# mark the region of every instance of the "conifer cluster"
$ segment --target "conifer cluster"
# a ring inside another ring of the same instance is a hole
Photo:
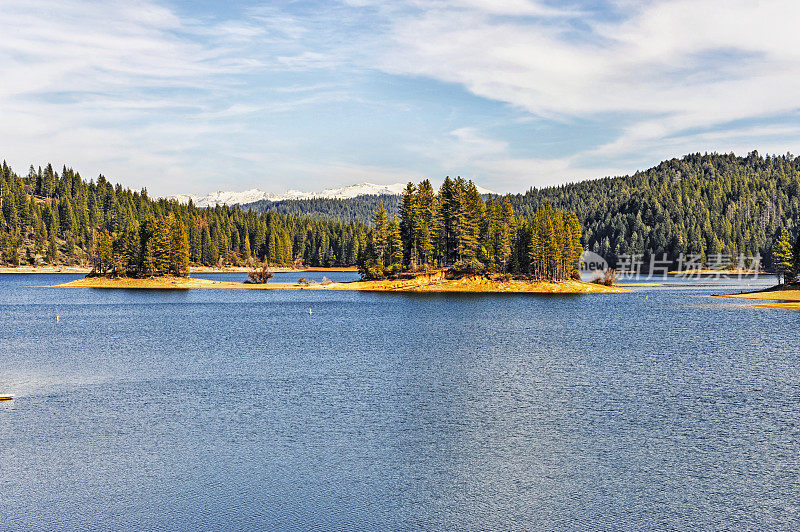
[[[509,197],[502,198],[489,196],[484,200],[474,184],[461,178],[451,179],[447,177],[437,193],[427,179],[418,184],[408,183],[402,195],[399,207],[400,217],[389,218],[382,200],[373,215],[373,226],[366,249],[359,261],[360,271],[365,278],[376,279],[402,272],[437,267],[465,273],[490,272],[526,275],[541,279],[562,280],[570,277],[576,269],[582,249],[580,224],[574,214],[553,210],[549,205],[537,212],[531,221],[516,218]]]
[[[185,224],[171,213],[164,218],[146,220],[140,224],[134,221],[126,227],[124,231],[115,236],[106,230],[100,230],[92,250],[93,273],[101,275],[119,275],[132,277],[162,275],[188,276],[190,249]]]
[[[4,161],[0,170],[0,264],[92,264],[98,272],[126,272],[138,275],[185,271],[183,257],[174,257],[167,249],[184,249],[173,241],[180,233],[165,227],[182,228],[189,247],[189,263],[212,266],[243,265],[252,262],[265,262],[276,265],[301,264],[312,266],[343,266],[355,264],[357,257],[366,245],[367,225],[359,222],[343,222],[271,213],[258,213],[236,207],[197,208],[192,203],[180,204],[173,200],[151,199],[145,190],[137,192],[109,183],[102,174],[96,181],[86,181],[76,172],[65,166],[59,174],[49,165],[37,170],[31,167],[26,177],[17,176]]]
[[[613,267],[623,257],[639,254],[646,264],[655,257],[660,260],[665,254],[675,268],[680,267],[680,257],[695,256],[702,264],[719,266],[720,261],[736,266],[741,257],[761,257],[764,266],[775,269],[779,261],[773,260],[774,245],[783,227],[791,233],[793,243],[800,237],[800,158],[790,154],[762,156],[753,152],[742,158],[733,154],[695,153],[665,161],[649,169],[625,176],[588,180],[556,186],[530,189],[527,193],[510,195],[510,200],[517,216],[531,219],[535,212],[547,205],[577,214],[582,228],[585,247],[603,256]],[[346,200],[322,199],[258,203],[258,209],[321,216],[332,219],[369,221],[381,197],[363,196]],[[390,217],[396,211],[385,195],[383,199]]]

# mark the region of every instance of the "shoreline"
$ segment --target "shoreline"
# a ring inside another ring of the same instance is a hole
[[[279,283],[249,284],[242,282],[219,281],[196,278],[166,277],[147,279],[139,279],[125,278],[113,279],[101,277],[85,278],[53,286],[75,288],[128,289],[171,290],[202,289],[298,290],[325,290],[382,292],[475,293],[536,293],[540,294],[625,293],[630,291],[620,287],[611,287],[578,281],[550,282],[521,281],[515,280],[503,281],[474,277],[455,279],[445,279],[443,274],[423,276],[408,280],[358,281],[325,284],[315,283],[304,285],[296,283]]]
[[[759,277],[763,276],[774,275],[763,271],[750,270],[744,269],[705,269],[687,270],[676,270],[668,271],[668,275],[679,277],[706,276],[743,277]]]
[[[0,274],[54,274],[58,273],[77,274],[88,274],[92,269],[88,267],[76,266],[27,266],[10,267],[6,266],[0,268]],[[356,272],[359,270],[354,266],[348,267],[312,267],[300,269],[296,269],[289,267],[275,267],[270,269],[275,273],[329,272]],[[253,268],[234,266],[221,268],[202,266],[190,267],[192,273],[249,273]]]
[[[768,303],[751,304],[747,306],[753,307],[768,308],[790,310],[800,310],[800,285],[796,284],[789,285],[780,285],[767,289],[749,292],[744,292],[737,294],[719,294],[714,297],[737,299],[744,299],[760,301],[768,301]]]

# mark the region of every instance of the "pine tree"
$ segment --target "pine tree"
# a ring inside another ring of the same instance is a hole
[[[794,263],[793,274],[795,278],[800,274],[800,232],[799,232],[793,249]]]
[[[398,269],[402,267],[404,256],[404,247],[399,223],[396,214],[393,220],[389,225],[389,256],[390,266]]]
[[[152,254],[153,268],[154,272],[159,275],[166,275],[170,270],[171,248],[171,238],[170,233],[171,225],[169,219],[161,218],[155,221],[154,226],[153,234],[149,242],[151,244],[150,249]]]
[[[141,253],[140,242],[140,232],[138,223],[134,221],[129,224],[123,232],[121,250],[121,268],[127,276],[135,276],[139,274],[140,268]]]
[[[508,195],[504,199],[501,207],[497,208],[499,215],[497,224],[499,233],[496,259],[502,271],[508,270],[508,264],[512,254],[513,239],[515,231],[515,220],[513,208]]]
[[[449,266],[458,260],[458,247],[460,231],[458,224],[458,214],[460,207],[460,202],[453,182],[448,175],[439,190],[437,199],[438,209],[436,213],[437,217],[437,242],[435,246],[439,260],[442,266]]]
[[[481,236],[486,230],[486,206],[482,198],[475,185],[472,181],[468,181],[464,186],[464,195],[466,215],[465,237],[466,237],[465,247],[468,251],[468,260],[475,260],[486,252],[482,249],[481,242]]]
[[[418,187],[417,200],[417,224],[415,227],[415,232],[420,258],[420,263],[424,265],[430,265],[434,263],[436,247],[436,236],[438,232],[437,221],[437,213],[438,209],[435,194],[432,186],[429,180],[423,180]]]
[[[381,200],[374,214],[373,219],[372,242],[375,252],[377,261],[385,267],[389,262],[388,249],[389,251],[389,225],[386,210]]]
[[[402,195],[400,210],[400,232],[404,246],[404,260],[405,264],[410,265],[414,270],[419,262],[419,214],[417,190],[413,183],[409,181]]]
[[[55,236],[51,235],[49,240],[46,257],[46,261],[51,264],[56,264],[58,261],[58,248]]]
[[[794,262],[793,250],[789,231],[784,226],[779,233],[773,245],[773,265],[780,285],[781,277],[783,275],[783,281],[787,283],[787,277],[792,275],[794,268]]]
[[[178,276],[188,276],[189,272],[189,260],[190,250],[188,236],[186,232],[185,225],[181,219],[175,218],[172,213],[167,220],[167,224],[170,228],[170,262],[169,269],[172,274]]]
[[[212,243],[209,228],[207,224],[204,224],[201,231],[200,246],[200,262],[205,265],[209,265],[213,264],[212,257],[213,256],[212,249]],[[255,249],[260,249],[263,245],[264,241],[261,241],[261,245]]]
[[[553,214],[552,219],[552,224],[555,241],[554,260],[555,266],[553,274],[556,279],[562,279],[566,276],[565,272],[571,249],[567,245],[567,238],[564,221],[564,217],[561,211],[556,210]]]
[[[567,234],[568,258],[567,264],[568,268],[567,275],[571,275],[578,268],[581,255],[583,252],[581,228],[577,216],[573,213],[569,213],[565,219],[565,226]]]
[[[250,245],[250,242],[249,235],[245,234],[243,247],[242,254],[242,259],[247,260],[251,257],[252,253]]]
[[[113,246],[113,237],[108,231],[100,231],[96,237],[93,255],[94,267],[95,272],[102,275],[114,271],[116,268]]]

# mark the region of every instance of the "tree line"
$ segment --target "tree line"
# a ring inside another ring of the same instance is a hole
[[[627,176],[593,180],[539,189],[533,188],[524,194],[511,196],[512,205],[520,215],[530,215],[546,204],[577,213],[583,229],[585,247],[603,256],[613,265],[623,255],[642,254],[646,262],[651,257],[662,258],[664,254],[675,263],[682,254],[699,256],[706,265],[720,255],[735,265],[739,256],[753,257],[760,256],[766,266],[775,268],[777,262],[773,256],[774,243],[784,228],[794,243],[800,229],[800,159],[789,154],[780,156],[763,156],[751,151],[745,158],[729,154],[693,154],[663,162],[653,168]]]
[[[793,244],[800,234],[800,159],[790,155],[764,157],[753,151],[744,158],[729,154],[691,154],[631,175],[536,189],[503,198],[482,196],[485,211],[492,202],[492,230],[481,233],[483,251],[474,245],[470,220],[463,226],[449,212],[456,207],[451,197],[427,228],[438,231],[436,239],[428,238],[419,224],[412,238],[406,225],[402,233],[411,247],[403,250],[403,264],[451,264],[474,257],[490,269],[525,272],[531,258],[520,247],[536,213],[550,205],[553,209],[576,214],[582,230],[584,246],[608,259],[613,266],[623,255],[638,254],[676,260],[682,255],[697,255],[706,263],[715,255],[725,255],[733,262],[738,255],[761,256],[767,266],[777,270],[780,262],[775,245],[784,229]],[[102,175],[95,181],[84,181],[73,169],[31,168],[26,176],[16,176],[4,162],[0,174],[0,260],[6,263],[88,263],[100,230],[119,236],[129,225],[168,217],[170,213],[184,222],[190,247],[190,263],[203,265],[238,264],[252,259],[281,265],[298,261],[315,266],[352,265],[367,249],[369,226],[379,201],[384,201],[388,224],[397,212],[399,225],[405,219],[401,198],[368,196],[346,200],[285,201],[281,204],[290,215],[274,211],[252,212],[246,207],[219,207],[202,209],[148,196],[146,190],[135,192],[109,183]],[[511,255],[505,259],[508,239],[497,228],[497,203],[502,207],[507,198],[517,223]],[[327,219],[311,218],[307,213],[317,213]],[[485,241],[489,233],[496,235],[491,243]]]
[[[532,276],[539,279],[562,280],[574,275],[582,250],[580,225],[576,216],[545,205],[530,218],[516,217],[509,196],[502,198],[490,196],[484,199],[474,184],[459,177],[455,179],[447,177],[436,193],[428,179],[417,184],[409,183],[401,196],[397,215],[389,217],[382,200],[374,213],[368,243],[359,261],[360,272],[367,278],[377,279],[409,271],[431,268],[445,268],[464,273],[489,272]]]
[[[245,209],[251,209],[258,213],[265,212],[275,212],[295,216],[308,216],[318,219],[345,221],[358,221],[369,224],[379,202],[383,202],[390,217],[398,212],[398,196],[394,195],[383,194],[381,195],[364,195],[345,199],[325,198],[294,199],[277,201],[261,200],[241,206]]]
[[[545,205],[577,214],[583,230],[583,242],[586,248],[603,256],[614,266],[622,256],[643,255],[646,263],[652,256],[662,260],[664,254],[677,265],[678,257],[694,255],[707,265],[722,255],[735,265],[738,256],[761,257],[766,266],[775,268],[778,261],[773,260],[774,243],[784,227],[794,242],[800,232],[800,159],[791,155],[765,156],[753,152],[742,158],[733,154],[696,153],[665,161],[649,169],[629,175],[591,180],[543,188],[531,188],[527,193],[510,195],[509,199],[517,216],[529,219]],[[267,210],[273,208],[296,213],[320,213],[330,219],[358,220],[369,223],[379,201],[383,200],[391,217],[396,203],[373,195],[345,200],[320,200],[305,203],[288,200],[275,205],[266,202],[259,207]]]
[[[235,207],[198,208],[191,203],[181,204],[173,200],[150,198],[146,190],[134,191],[112,184],[101,174],[97,180],[83,180],[78,172],[66,167],[59,173],[50,165],[36,169],[31,166],[26,176],[18,176],[4,161],[0,170],[0,261],[9,264],[96,264],[103,272],[116,267],[140,274],[163,271],[164,263],[151,260],[147,250],[161,242],[161,228],[166,224],[177,224],[185,229],[190,263],[209,266],[242,265],[251,262],[265,262],[276,265],[302,264],[310,266],[353,266],[367,243],[368,226],[362,222],[313,219],[307,216],[291,216],[273,212],[259,213]],[[138,260],[132,260],[134,234],[138,234]],[[182,269],[173,265],[174,272]]]

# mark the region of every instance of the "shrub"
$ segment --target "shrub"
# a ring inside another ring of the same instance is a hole
[[[475,259],[470,259],[472,260],[459,261],[452,265],[450,269],[454,274],[469,274],[482,272],[485,268],[485,265],[479,261]]]
[[[383,279],[385,275],[384,269],[379,262],[370,257],[365,260],[359,267],[359,272],[364,280],[374,280]]]
[[[247,274],[249,278],[246,282],[253,284],[264,284],[268,282],[275,274],[270,270],[266,264],[255,268]]]
[[[604,274],[599,278],[593,281],[594,283],[606,286],[613,286],[616,282],[616,271],[610,268],[605,270]]]

